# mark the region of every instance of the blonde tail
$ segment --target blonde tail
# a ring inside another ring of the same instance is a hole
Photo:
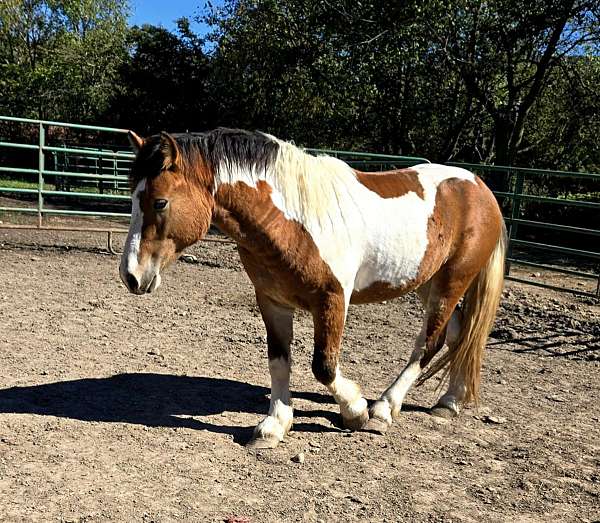
[[[481,368],[485,346],[494,321],[503,289],[505,256],[507,245],[507,237],[504,225],[501,235],[487,263],[473,281],[464,296],[461,311],[461,325],[459,337],[455,344],[424,373],[419,379],[419,385],[444,368],[444,378],[449,374],[462,376],[466,389],[464,404],[472,401],[477,405],[481,373]]]

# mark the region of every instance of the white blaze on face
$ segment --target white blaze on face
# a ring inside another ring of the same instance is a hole
[[[138,258],[141,239],[143,220],[143,213],[140,206],[140,194],[145,190],[146,180],[144,179],[139,182],[132,196],[132,207],[129,231],[124,248],[121,263],[121,270],[125,269],[130,273],[135,274],[139,262]]]
[[[128,275],[134,276],[138,283],[140,289],[144,292],[150,292],[156,289],[160,283],[160,277],[158,269],[155,264],[148,260],[147,266],[140,265],[139,255],[142,236],[143,216],[143,212],[140,205],[140,197],[146,186],[146,180],[141,180],[138,184],[132,196],[132,208],[130,224],[128,235],[125,243],[120,265],[120,274],[123,281],[129,288],[130,286],[127,282]]]

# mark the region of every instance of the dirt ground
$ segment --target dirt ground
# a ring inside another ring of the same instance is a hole
[[[385,436],[340,430],[336,405],[310,373],[312,329],[307,314],[296,314],[292,387],[295,399],[295,425],[287,440],[273,451],[249,452],[243,445],[268,407],[269,382],[264,331],[248,280],[232,244],[204,243],[192,249],[199,264],[177,263],[164,277],[158,293],[142,297],[130,295],[118,280],[116,257],[104,253],[104,235],[0,230],[0,521],[280,522],[411,521],[417,522],[600,521],[600,305],[595,300],[509,283],[484,362],[481,407],[466,409],[456,421],[432,418],[427,410],[436,400],[435,382],[410,391],[403,414]],[[411,296],[388,303],[351,307],[344,339],[343,370],[362,385],[369,400],[375,399],[404,365],[419,327],[422,310]],[[303,464],[291,459],[303,452]]]

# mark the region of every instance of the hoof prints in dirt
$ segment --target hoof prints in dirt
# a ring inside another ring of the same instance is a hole
[[[600,322],[598,317],[586,319],[582,313],[582,306],[554,298],[540,302],[532,302],[531,296],[519,289],[512,288],[505,291],[500,310],[491,337],[498,341],[490,340],[489,347],[507,346],[515,353],[531,353],[554,357],[565,357],[576,360],[600,361]]]

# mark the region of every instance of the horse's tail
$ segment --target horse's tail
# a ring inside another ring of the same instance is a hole
[[[505,256],[507,245],[506,229],[503,223],[501,234],[489,259],[466,291],[461,308],[460,331],[457,339],[447,353],[434,363],[419,379],[420,384],[444,368],[444,377],[449,373],[463,377],[465,388],[464,404],[472,401],[477,405],[481,373],[481,368],[485,346],[494,321],[503,289]]]

